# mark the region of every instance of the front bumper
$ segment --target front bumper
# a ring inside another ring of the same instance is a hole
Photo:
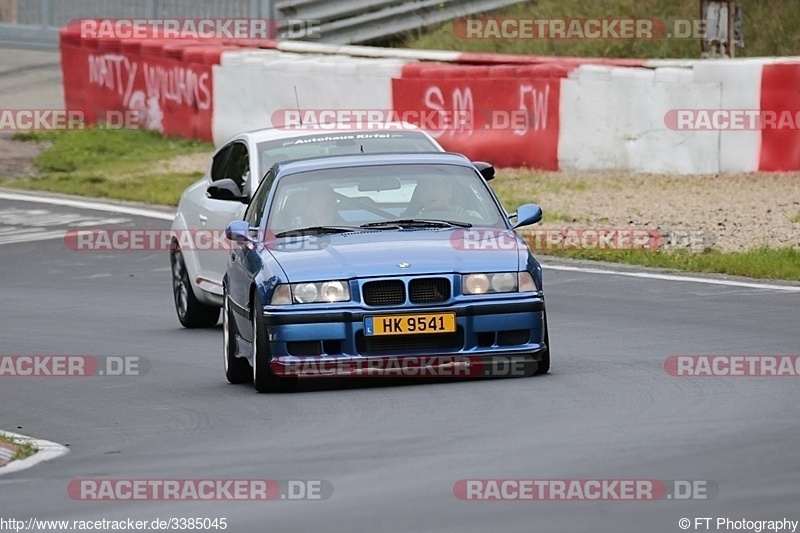
[[[544,313],[545,309],[543,296],[537,295],[502,300],[459,302],[446,306],[382,308],[373,310],[357,305],[349,305],[333,311],[330,306],[313,309],[282,308],[266,306],[263,311],[263,322],[272,357],[272,370],[279,375],[343,375],[347,376],[370,375],[470,376],[485,375],[501,375],[505,372],[532,374],[545,349]],[[450,312],[456,314],[456,333],[372,336],[365,335],[364,318],[388,315],[441,313]]]

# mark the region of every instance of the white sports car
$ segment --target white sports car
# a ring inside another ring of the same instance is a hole
[[[351,130],[346,127],[324,131],[294,131],[283,129],[263,129],[240,134],[229,140],[214,153],[211,165],[203,178],[186,189],[181,197],[177,213],[172,225],[173,234],[170,249],[173,294],[177,314],[182,326],[189,328],[211,327],[217,323],[223,301],[222,279],[227,269],[229,253],[215,246],[182,248],[180,235],[192,234],[202,230],[224,235],[225,228],[232,221],[241,219],[252,194],[257,188],[262,178],[275,163],[319,156],[341,154],[395,152],[442,152],[442,147],[428,134],[407,124],[390,124],[380,130]]]

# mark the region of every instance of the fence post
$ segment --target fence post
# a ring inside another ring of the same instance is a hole
[[[41,18],[40,22],[42,27],[46,28],[54,26],[52,0],[40,0],[40,12]]]
[[[268,19],[273,20],[275,19],[274,6],[274,0],[260,0],[260,17]]]
[[[17,16],[18,0],[0,0],[0,22],[10,24],[17,24]]]

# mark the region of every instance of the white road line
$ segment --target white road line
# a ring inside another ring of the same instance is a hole
[[[763,283],[754,283],[730,280],[673,275],[644,272],[629,272],[558,265],[552,265],[542,264],[543,269],[606,275],[613,275],[638,278],[699,283],[706,284],[761,289],[775,290],[800,293],[800,286],[775,285]]]
[[[35,232],[26,234],[22,233],[15,236],[0,236],[0,245],[22,243],[49,240],[64,239],[65,231],[52,231],[50,232]]]
[[[628,272],[580,267],[542,264],[544,269],[577,272],[590,274],[611,275],[668,281],[677,281],[758,289],[765,289],[789,292],[800,292],[800,286],[773,285],[764,283],[751,283],[738,281],[662,274],[645,272]],[[30,196],[19,194],[0,192],[0,199],[48,204],[132,215],[155,219],[172,221],[174,216],[159,211],[100,203],[101,202],[84,201],[56,198]]]
[[[21,440],[32,441],[36,446],[38,450],[34,455],[22,460],[13,461],[5,466],[0,468],[0,475],[2,475],[27,469],[32,467],[39,463],[57,458],[68,453],[69,449],[62,445],[48,441],[33,438],[6,431],[2,431],[3,434],[17,438]]]
[[[174,219],[174,215],[154,210],[89,201],[83,201],[59,198],[39,197],[20,194],[0,192],[0,199],[29,202],[70,207],[107,212],[132,215],[162,220],[171,221]]]

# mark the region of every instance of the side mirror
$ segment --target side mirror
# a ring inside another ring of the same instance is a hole
[[[540,222],[542,219],[543,213],[541,207],[535,204],[527,204],[520,206],[515,214],[517,220],[513,227],[514,229],[534,224]]]
[[[495,176],[495,170],[493,166],[489,163],[485,162],[473,162],[473,164],[486,181],[491,181]]]
[[[231,201],[239,201],[246,204],[249,200],[246,195],[244,195],[235,181],[231,179],[222,179],[212,183],[207,189],[208,196],[213,199]]]
[[[250,236],[250,230],[251,228],[248,222],[244,221],[235,221],[228,224],[226,228],[226,238],[234,242],[245,243],[252,242],[252,238]]]

